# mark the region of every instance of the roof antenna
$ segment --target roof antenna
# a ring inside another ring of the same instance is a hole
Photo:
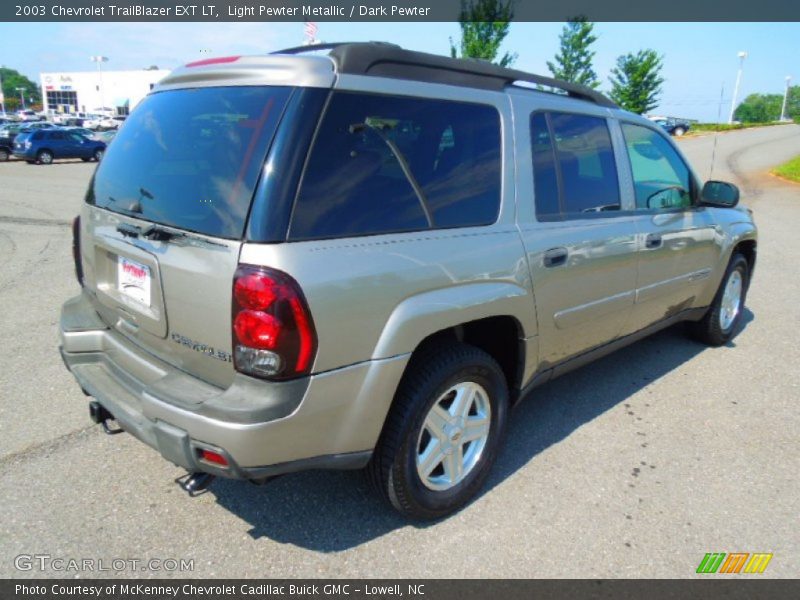
[[[718,111],[717,124],[712,151],[711,163],[709,175],[709,179],[710,181],[713,174],[715,159],[716,150],[720,124],[722,106],[723,102],[724,90],[724,81],[721,87],[720,100],[718,106]]]

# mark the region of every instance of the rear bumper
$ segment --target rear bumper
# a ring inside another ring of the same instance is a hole
[[[231,386],[224,390],[190,375],[150,355],[102,322],[85,293],[64,304],[60,324],[61,352],[64,362],[84,391],[110,412],[123,429],[158,451],[165,458],[186,469],[243,479],[257,479],[310,468],[359,468],[366,464],[376,443],[394,393],[408,359],[408,355],[362,363],[288,382],[267,382],[237,374]],[[228,468],[200,460],[202,449],[210,449],[228,458]]]

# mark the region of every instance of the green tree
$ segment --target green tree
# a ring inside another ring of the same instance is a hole
[[[460,18],[461,38],[458,49],[450,37],[451,57],[474,58],[486,60],[504,67],[511,66],[517,58],[517,54],[506,52],[497,60],[501,45],[508,33],[510,22],[513,18],[512,1],[504,2],[500,0],[462,0]]]
[[[748,95],[737,107],[734,113],[734,119],[744,123],[761,123],[779,120],[783,99],[783,95],[777,94],[764,94],[756,93]]]
[[[734,118],[744,123],[767,122],[778,120],[781,116],[781,110],[783,103],[783,94],[761,94],[757,93],[747,96],[737,107],[734,113]],[[789,88],[786,105],[786,116],[790,119],[800,119],[800,86],[793,86]]]
[[[589,48],[598,39],[593,33],[594,24],[587,21],[585,17],[578,17],[567,22],[560,35],[560,51],[554,58],[555,62],[548,61],[547,65],[554,78],[569,82],[585,85],[596,89],[600,83],[591,64],[596,53]]]
[[[646,49],[633,53],[628,53],[619,57],[609,79],[612,85],[610,96],[621,108],[640,114],[645,113],[656,107],[664,79],[660,75],[664,60],[653,49]]]
[[[2,79],[2,90],[5,100],[6,111],[10,112],[21,108],[20,99],[20,93],[17,88],[24,88],[24,93],[26,105],[35,104],[39,104],[41,100],[40,90],[38,85],[14,69],[4,67],[0,67],[0,79]]]
[[[786,110],[786,115],[787,117],[796,121],[800,121],[800,85],[799,85],[789,87]]]

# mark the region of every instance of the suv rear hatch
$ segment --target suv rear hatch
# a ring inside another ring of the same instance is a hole
[[[227,388],[234,376],[231,349],[231,298],[233,281],[250,206],[271,143],[293,88],[286,86],[245,86],[211,87],[207,85],[152,93],[136,107],[107,151],[92,180],[82,215],[81,246],[85,287],[93,294],[95,307],[106,324],[143,349],[174,366],[212,384]]]

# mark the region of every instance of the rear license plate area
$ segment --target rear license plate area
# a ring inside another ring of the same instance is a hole
[[[150,269],[148,266],[122,256],[118,256],[117,265],[117,288],[120,294],[135,301],[144,306],[149,308],[151,304],[151,284],[152,278]]]

